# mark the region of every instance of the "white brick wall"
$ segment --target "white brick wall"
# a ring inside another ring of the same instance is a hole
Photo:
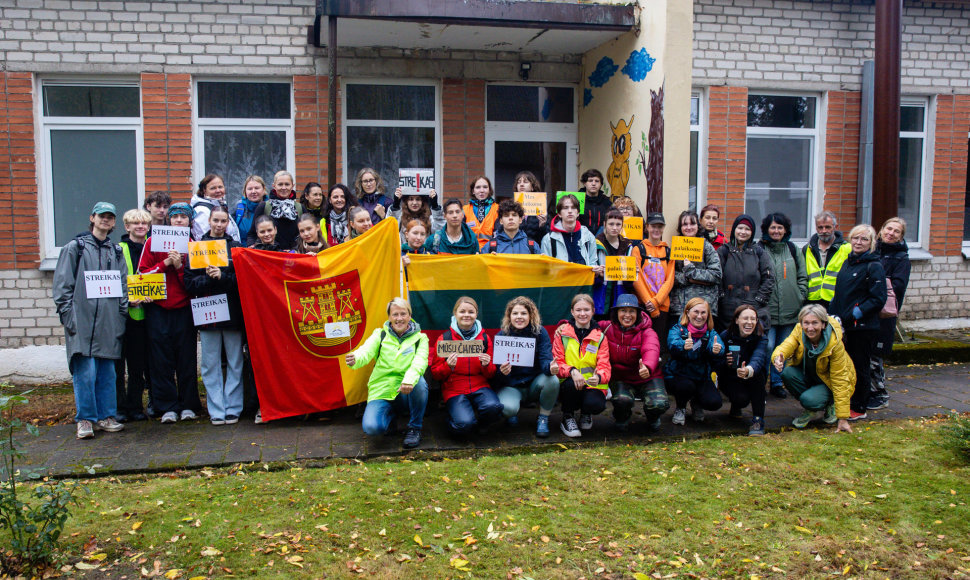
[[[693,81],[696,86],[729,84],[746,86],[811,90],[861,90],[862,61],[874,58],[874,6],[872,2],[841,0],[811,2],[782,0],[695,0]],[[966,48],[970,35],[970,5],[907,1],[903,4],[902,91],[910,93],[967,92],[970,88],[970,51]]]
[[[906,295],[902,314],[903,320],[920,320],[970,317],[970,303],[965,298],[970,295],[970,261],[964,260],[961,256],[936,258],[930,261],[913,262],[909,288]]]
[[[53,345],[63,343],[63,329],[57,316],[51,294],[53,273],[36,270],[0,270],[0,348],[16,347],[32,345]]]

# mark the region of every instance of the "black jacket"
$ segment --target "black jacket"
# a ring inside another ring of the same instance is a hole
[[[593,197],[587,196],[585,200],[584,213],[580,215],[578,221],[583,225],[587,227],[594,236],[598,234],[605,223],[607,213],[612,207],[612,198],[608,196],[601,191],[597,196]]]
[[[742,217],[752,218],[743,214],[737,217],[731,229],[730,242],[717,249],[722,268],[720,305],[718,310],[723,327],[727,327],[733,318],[736,308],[744,303],[755,307],[759,320],[764,328],[771,328],[771,323],[768,308],[768,304],[774,288],[774,278],[771,259],[766,250],[754,242],[753,233],[752,238],[739,248],[736,242],[735,231]]]
[[[813,255],[816,263],[820,263],[819,244],[818,234],[813,234],[808,244],[803,249],[804,252],[808,248]],[[827,253],[828,258],[831,259],[831,257],[838,249],[842,245],[847,242],[843,237],[842,233],[838,231],[834,231],[834,240]]]
[[[228,245],[229,257],[229,266],[220,268],[222,276],[218,280],[206,275],[206,268],[192,269],[186,267],[184,278],[186,290],[193,298],[211,296],[225,293],[227,297],[230,316],[229,321],[200,326],[201,330],[221,329],[236,330],[243,328],[242,317],[242,311],[232,257],[232,248],[242,246],[227,235],[224,239]],[[202,241],[216,240],[207,232],[203,237]]]
[[[877,254],[872,251],[861,254],[850,253],[841,268],[836,280],[834,295],[828,309],[829,314],[837,316],[841,319],[843,328],[848,332],[859,330],[878,330],[880,326],[879,313],[885,304],[887,297],[885,272]],[[862,312],[862,316],[857,319],[852,312],[856,305]]]
[[[878,254],[886,277],[890,279],[896,299],[897,307],[901,310],[910,277],[911,265],[905,240],[892,244],[877,243],[876,254]],[[891,353],[894,341],[896,318],[880,319],[880,332],[874,350],[875,356],[885,356]]]

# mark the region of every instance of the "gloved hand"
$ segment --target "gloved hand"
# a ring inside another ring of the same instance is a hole
[[[853,318],[857,320],[862,318],[863,314],[861,310],[858,306],[854,306],[852,310],[852,314]]]

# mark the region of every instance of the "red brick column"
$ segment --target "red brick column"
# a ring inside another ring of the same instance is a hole
[[[156,190],[168,191],[176,201],[189,201],[194,188],[192,173],[192,126],[191,103],[191,74],[169,74],[143,73],[141,78],[143,109],[145,175],[146,195]]]
[[[4,113],[0,118],[0,248],[0,269],[27,268],[36,268],[39,262],[39,237],[37,165],[35,153],[33,103],[33,86],[31,73],[18,73],[0,72],[0,108]]]
[[[859,157],[859,145],[861,126],[861,92],[830,91],[828,95],[828,114],[826,122],[826,135],[824,156],[825,168],[824,191],[824,208],[836,213],[840,230],[847,232],[857,221],[857,200]]]
[[[747,105],[747,89],[743,87],[711,87],[709,93],[709,116],[707,170],[707,187],[706,204],[715,204],[721,208],[721,216],[719,222],[722,230],[728,228],[738,214],[742,213],[744,209],[746,149]]]
[[[471,177],[485,173],[484,161],[485,155],[484,125],[485,121],[485,82],[481,80],[445,79],[443,86],[442,104],[443,112],[442,132],[443,136],[443,184],[442,199],[454,197],[464,200],[468,197],[468,185]]]
[[[963,223],[967,177],[968,149],[968,132],[970,128],[970,95],[939,95],[937,99],[935,131],[933,178],[931,212],[929,232],[929,251],[949,256],[960,255],[963,235]]]
[[[339,109],[337,113],[338,124],[337,157],[338,170],[332,179],[328,174],[327,160],[328,154],[328,117],[329,111],[328,88],[328,78],[324,76],[294,76],[295,136],[296,178],[299,188],[309,181],[317,181],[327,188],[332,184],[340,181],[342,173],[342,164],[340,142]]]

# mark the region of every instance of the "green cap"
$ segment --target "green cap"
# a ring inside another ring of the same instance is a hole
[[[94,206],[91,213],[93,215],[99,215],[109,213],[116,216],[117,212],[115,206],[109,202],[99,201]]]

